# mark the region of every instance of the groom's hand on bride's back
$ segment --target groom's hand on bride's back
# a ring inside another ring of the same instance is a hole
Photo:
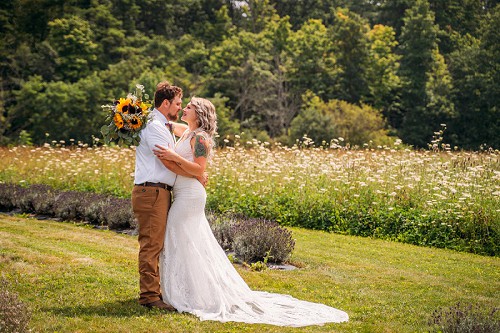
[[[208,173],[206,172],[204,172],[203,176],[196,177],[197,181],[198,180],[205,188],[208,182]]]

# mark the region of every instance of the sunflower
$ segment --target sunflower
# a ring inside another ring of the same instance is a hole
[[[118,129],[119,129],[123,128],[124,124],[123,118],[122,118],[121,114],[117,113],[116,112],[113,118],[115,124]]]
[[[136,130],[140,128],[142,126],[142,122],[140,118],[139,117],[134,115],[129,121],[129,125],[132,130]]]
[[[138,103],[140,102],[136,103],[136,106],[140,108],[144,114],[145,110],[146,112],[148,108],[148,105],[146,103],[142,102]]]
[[[124,99],[126,98],[120,98],[116,107],[116,110],[117,112],[128,113],[130,104],[132,102],[130,98]]]

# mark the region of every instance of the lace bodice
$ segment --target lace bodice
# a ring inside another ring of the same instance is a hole
[[[175,151],[181,156],[187,160],[193,162],[194,158],[192,149],[190,141],[195,134],[195,132],[194,131],[190,132],[189,130],[186,130],[175,146]]]

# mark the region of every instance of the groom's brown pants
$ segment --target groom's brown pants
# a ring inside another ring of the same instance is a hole
[[[134,186],[132,193],[132,205],[135,217],[137,218],[139,227],[139,234],[138,239],[140,248],[139,255],[140,293],[139,304],[145,304],[154,302],[159,300],[161,295],[160,286],[159,263],[159,256],[163,248],[166,226],[168,210],[170,206],[171,198],[170,191],[156,187]]]

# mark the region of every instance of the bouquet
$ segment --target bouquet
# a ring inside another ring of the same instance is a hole
[[[120,98],[111,105],[102,105],[103,110],[108,113],[106,120],[110,124],[101,126],[101,132],[107,145],[114,141],[121,146],[125,146],[138,145],[140,141],[139,133],[146,125],[150,118],[150,108],[152,105],[147,99],[150,97],[144,93],[144,85],[137,84],[135,94],[129,93],[126,98]],[[142,100],[143,95],[146,100]]]

